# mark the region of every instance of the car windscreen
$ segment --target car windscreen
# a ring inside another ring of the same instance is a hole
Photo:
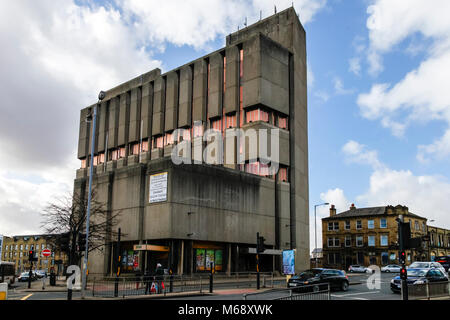
[[[409,266],[411,267],[409,268],[429,268],[429,263],[423,262],[415,262]]]
[[[410,276],[417,277],[421,277],[425,276],[427,271],[425,270],[410,269],[408,270],[407,271],[407,275]]]
[[[313,271],[305,271],[307,272],[303,272],[298,275],[293,276],[292,279],[306,279],[313,278],[315,275]]]

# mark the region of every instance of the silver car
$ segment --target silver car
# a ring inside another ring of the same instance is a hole
[[[399,273],[401,268],[401,266],[392,264],[393,265],[388,265],[381,268],[381,272],[392,273]]]
[[[435,268],[438,269],[444,273],[444,275],[447,275],[445,268],[439,263],[437,262],[426,262],[416,261],[407,267],[407,269],[427,269],[427,270]]]
[[[372,270],[366,267],[359,265],[352,265],[348,268],[348,272],[353,273],[372,273]]]

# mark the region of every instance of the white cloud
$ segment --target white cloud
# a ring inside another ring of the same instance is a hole
[[[292,6],[293,0],[260,0],[246,1],[230,0],[226,1],[216,0],[164,1],[150,0],[146,1],[134,0],[116,0],[117,4],[123,9],[125,14],[141,38],[146,40],[153,44],[169,42],[178,45],[189,45],[199,49],[208,49],[208,43],[221,36],[237,31],[238,26],[243,29],[247,17],[247,26],[259,20],[261,10],[263,19],[273,14],[275,5],[278,12]],[[316,13],[325,6],[327,0],[298,0],[293,3],[303,25],[310,22]]]
[[[450,228],[450,215],[448,215],[448,200],[450,197],[450,181],[446,178],[440,176],[430,175],[415,176],[410,170],[392,170],[379,160],[375,150],[367,150],[367,147],[355,141],[350,141],[342,148],[348,155],[358,163],[366,163],[372,165],[373,171],[371,175],[369,190],[356,198],[359,203],[365,206],[374,206],[395,205],[400,204],[408,206],[410,211],[430,219],[435,219],[437,223],[446,228]]]
[[[97,91],[110,88],[162,65],[160,61],[156,61],[151,53],[163,49],[167,43],[208,48],[211,42],[236,30],[238,24],[242,26],[246,15],[250,24],[259,19],[259,10],[263,8],[263,17],[271,15],[274,9],[268,10],[270,1],[197,1],[154,1],[106,0],[103,5],[90,1],[61,0],[56,3],[49,0],[34,1],[23,0],[10,2],[0,1],[0,71],[0,95],[2,99],[0,106],[0,149],[2,153],[0,162],[0,233],[11,234],[39,232],[39,214],[47,202],[73,189],[73,180],[78,163],[76,153],[80,109],[96,101]],[[325,4],[326,0],[299,0],[294,3],[303,23],[307,23]],[[290,6],[291,1],[274,1],[280,11]]]
[[[346,160],[351,163],[366,164],[370,165],[373,169],[379,169],[384,167],[383,163],[379,161],[378,156],[378,152],[375,150],[368,150],[367,146],[361,144],[355,141],[349,141],[343,146],[342,150],[346,157]]]
[[[335,92],[337,95],[345,95],[352,94],[356,91],[353,89],[345,89],[342,81],[339,77],[335,77],[333,81],[334,82],[334,86]]]
[[[384,169],[375,171],[371,174],[369,191],[357,197],[358,202],[363,203],[367,206],[381,206],[389,204],[394,205],[400,204],[408,207],[411,212],[427,218],[436,220],[435,224],[445,228],[450,228],[450,215],[448,215],[448,200],[450,197],[450,182],[445,178],[438,176],[423,175],[418,177],[408,170],[400,170]]]
[[[445,133],[443,137],[437,140],[433,143],[429,145],[419,145],[418,150],[417,158],[420,162],[424,163],[428,162],[433,159],[441,160],[450,156],[450,128]]]
[[[353,73],[358,76],[361,74],[361,60],[359,57],[356,57],[349,59],[349,71]]]
[[[417,42],[415,35],[419,34],[424,38],[422,42],[429,41],[430,45],[420,49],[426,51],[425,58],[417,68],[408,72],[402,80],[395,84],[383,83],[377,83],[372,86],[370,92],[359,95],[357,102],[363,117],[372,120],[380,120],[383,126],[391,129],[393,134],[397,136],[402,136],[408,126],[414,123],[424,123],[435,120],[444,121],[450,129],[450,91],[447,84],[450,83],[450,74],[444,70],[450,70],[450,20],[447,15],[450,10],[450,2],[445,0],[435,0],[431,6],[429,1],[419,0],[402,0],[398,1],[380,0],[374,0],[372,5],[368,8],[369,17],[367,23],[369,31],[370,48],[368,50],[368,59],[371,66],[371,71],[375,73],[383,69],[382,57],[404,41],[408,39]],[[447,141],[445,136],[428,146],[419,146],[417,158],[422,160],[425,154],[434,159],[444,159],[448,153],[447,149],[437,148],[436,143]],[[411,53],[411,45],[405,51],[406,55]]]

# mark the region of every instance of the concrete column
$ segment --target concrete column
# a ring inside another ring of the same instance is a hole
[[[232,246],[231,244],[227,244],[228,257],[227,270],[227,275],[229,276],[231,275],[231,271],[232,257],[231,258],[232,254]]]
[[[183,275],[184,271],[184,240],[181,240],[181,244],[179,252],[181,253],[179,255],[180,259],[178,265],[178,269],[177,271],[178,275]]]

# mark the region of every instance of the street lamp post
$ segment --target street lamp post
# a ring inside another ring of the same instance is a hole
[[[315,266],[317,269],[318,265],[317,250],[317,231],[316,214],[316,208],[320,206],[329,205],[329,203],[323,203],[321,204],[315,205],[314,208],[315,226],[315,248],[314,252],[315,258]]]
[[[85,297],[85,292],[88,260],[89,240],[90,213],[91,205],[92,191],[93,169],[93,162],[95,150],[95,134],[96,130],[97,110],[100,103],[106,96],[105,92],[101,91],[98,96],[99,102],[94,106],[93,123],[92,130],[91,147],[90,170],[89,181],[88,200],[86,222],[86,241],[84,257],[83,268],[81,292],[81,298],[84,299]]]

